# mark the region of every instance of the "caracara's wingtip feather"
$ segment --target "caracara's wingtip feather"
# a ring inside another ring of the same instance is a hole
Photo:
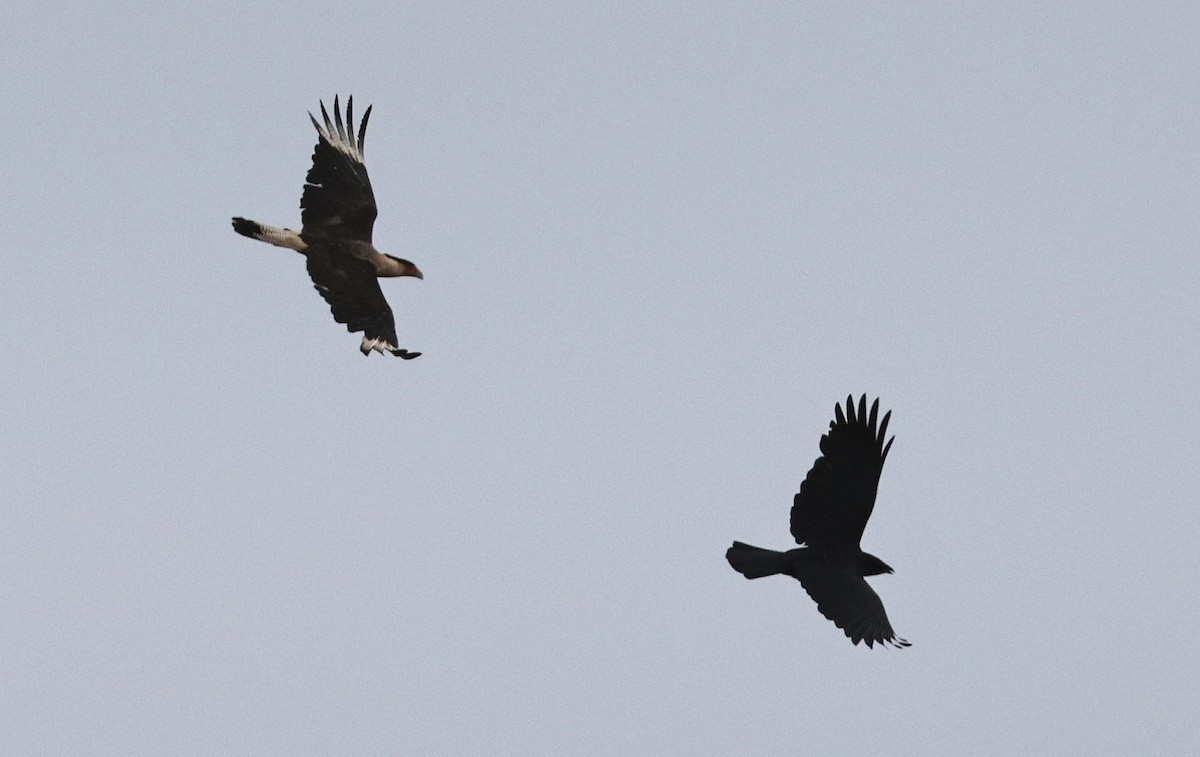
[[[373,108],[373,104],[368,106],[364,112],[359,130],[358,139],[360,153],[365,153],[365,133],[368,121]]]

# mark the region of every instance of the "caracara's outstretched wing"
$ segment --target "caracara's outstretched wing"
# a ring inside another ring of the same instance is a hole
[[[353,132],[352,97],[348,98],[345,123],[343,123],[338,99],[335,95],[333,122],[321,101],[324,127],[309,113],[310,117],[319,134],[313,157],[313,164],[307,175],[301,202],[303,231],[306,238],[320,237],[337,240],[357,240],[370,243],[372,239],[372,228],[377,215],[377,207],[364,162],[363,151],[365,131],[372,107],[366,109],[356,138]]]
[[[372,351],[387,352],[405,359],[415,358],[422,353],[399,349],[393,313],[381,291],[374,267],[370,262],[344,255],[332,254],[318,248],[310,247],[307,254],[307,270],[317,290],[329,305],[336,321],[345,324],[351,333],[362,331],[364,335],[360,349],[365,356]]]

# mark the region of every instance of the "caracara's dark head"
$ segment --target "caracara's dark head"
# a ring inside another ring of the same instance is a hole
[[[393,262],[391,276],[411,276],[419,279],[423,279],[423,275],[416,265],[409,261],[392,255],[386,255],[384,256]]]

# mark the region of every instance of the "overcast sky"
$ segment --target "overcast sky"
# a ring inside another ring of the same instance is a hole
[[[1196,474],[1200,445],[1200,212],[1200,12],[1194,4],[947,4],[925,7],[791,3],[369,3],[41,4],[19,0],[0,9],[0,65],[8,132],[3,149],[0,404],[0,750],[7,754],[840,754],[1187,753],[1200,741]],[[851,393],[881,397],[896,436],[863,545],[897,570],[872,580],[908,650],[855,648],[789,577],[746,582],[722,558],[732,539],[787,549],[789,507],[838,402]],[[299,228],[299,196],[316,137],[305,113],[337,93],[374,106],[365,151],[379,207],[375,244],[420,266],[426,278],[384,281],[403,346],[425,353],[416,361],[362,355],[310,285],[300,256],[234,235],[231,215]]]

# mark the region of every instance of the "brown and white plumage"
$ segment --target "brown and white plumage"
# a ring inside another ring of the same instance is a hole
[[[308,114],[319,135],[301,199],[302,229],[297,231],[272,227],[239,217],[232,218],[233,229],[244,236],[294,250],[306,256],[308,273],[315,287],[328,304],[336,321],[345,324],[350,332],[364,332],[360,351],[367,356],[373,351],[386,352],[408,360],[421,354],[398,348],[393,313],[379,286],[378,277],[424,277],[418,268],[409,261],[380,252],[372,243],[372,228],[378,212],[363,156],[364,137],[371,106],[366,109],[356,136],[353,131],[353,99],[348,98],[344,123],[336,95],[332,121],[322,101],[320,106],[324,125]]]

